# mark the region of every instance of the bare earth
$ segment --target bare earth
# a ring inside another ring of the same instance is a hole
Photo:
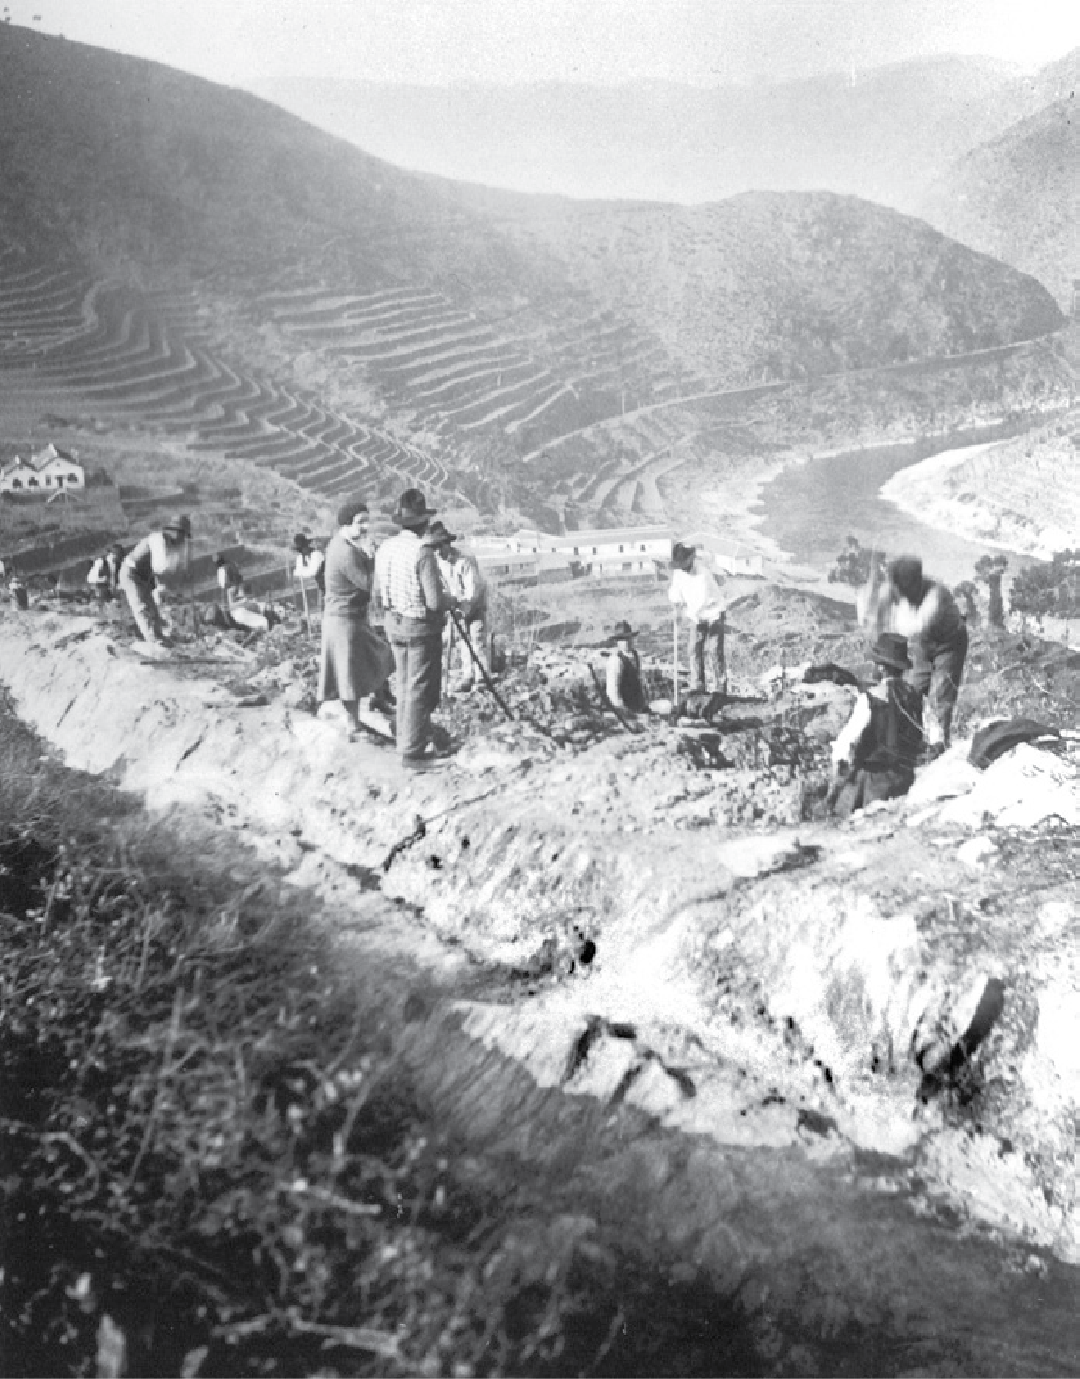
[[[1049,560],[1055,552],[1080,546],[1080,487],[1076,443],[1077,416],[1075,409],[1067,418],[1025,436],[963,452],[948,452],[932,457],[895,475],[882,490],[883,495],[921,522],[976,540]]]

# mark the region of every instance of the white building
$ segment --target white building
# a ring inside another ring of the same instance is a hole
[[[686,537],[682,541],[687,545],[693,545],[708,555],[714,568],[720,572],[736,576],[764,576],[764,556],[753,548],[706,534],[697,533]]]
[[[507,545],[517,551],[547,558],[548,562],[556,558],[585,569],[594,574],[655,573],[659,562],[670,562],[672,543],[670,530],[663,527],[649,526],[628,528],[611,528],[574,531],[556,535],[523,529],[507,540]]]
[[[77,463],[74,455],[60,450],[51,443],[33,455],[28,460],[16,459],[7,467],[0,469],[0,492],[32,494],[85,488],[85,473],[83,467]]]

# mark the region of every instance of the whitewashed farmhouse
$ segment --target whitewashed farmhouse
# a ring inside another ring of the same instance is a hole
[[[75,455],[61,450],[50,443],[26,460],[18,457],[6,467],[0,468],[0,493],[27,494],[55,493],[67,489],[80,489],[85,487],[85,472]]]

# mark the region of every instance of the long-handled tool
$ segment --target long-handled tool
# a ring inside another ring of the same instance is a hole
[[[513,721],[515,717],[494,684],[487,670],[475,649],[469,637],[459,614],[456,609],[450,609],[450,616],[455,629],[466,647],[476,667],[479,671],[483,682],[509,720]]]
[[[678,631],[679,617],[677,608],[673,617],[673,700],[674,708],[678,710],[680,701],[679,694],[679,640]]]
[[[306,629],[307,635],[311,636],[312,630],[306,587],[306,583],[303,575],[299,575],[299,580],[302,597],[304,624]]]
[[[198,616],[195,597],[195,581],[194,568],[190,550],[188,548],[188,582],[193,632],[194,639],[202,645],[203,639],[201,624]]]

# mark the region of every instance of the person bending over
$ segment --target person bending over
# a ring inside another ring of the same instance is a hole
[[[906,794],[914,781],[915,765],[923,746],[922,693],[903,680],[904,672],[911,668],[906,639],[894,633],[884,632],[878,637],[870,652],[876,668],[876,683],[868,690],[860,693],[848,723],[836,739],[832,751],[834,781],[829,800],[835,814],[844,817],[874,801],[896,798]]]
[[[171,634],[171,623],[164,605],[166,585],[180,579],[190,569],[192,526],[188,515],[182,515],[158,531],[148,534],[128,553],[121,566],[117,584],[123,591],[142,637],[149,643],[164,644]]]
[[[626,712],[634,714],[647,712],[648,706],[642,685],[639,654],[634,645],[635,634],[628,622],[624,620],[617,623],[607,645],[612,648],[606,660],[606,693],[611,704]]]
[[[924,577],[921,559],[905,556],[889,562],[885,584],[870,597],[867,617],[872,635],[888,630],[908,639],[913,666],[907,680],[930,702],[940,735],[939,750],[949,747],[953,720],[968,649],[968,635],[966,622],[950,590],[941,582]]]

